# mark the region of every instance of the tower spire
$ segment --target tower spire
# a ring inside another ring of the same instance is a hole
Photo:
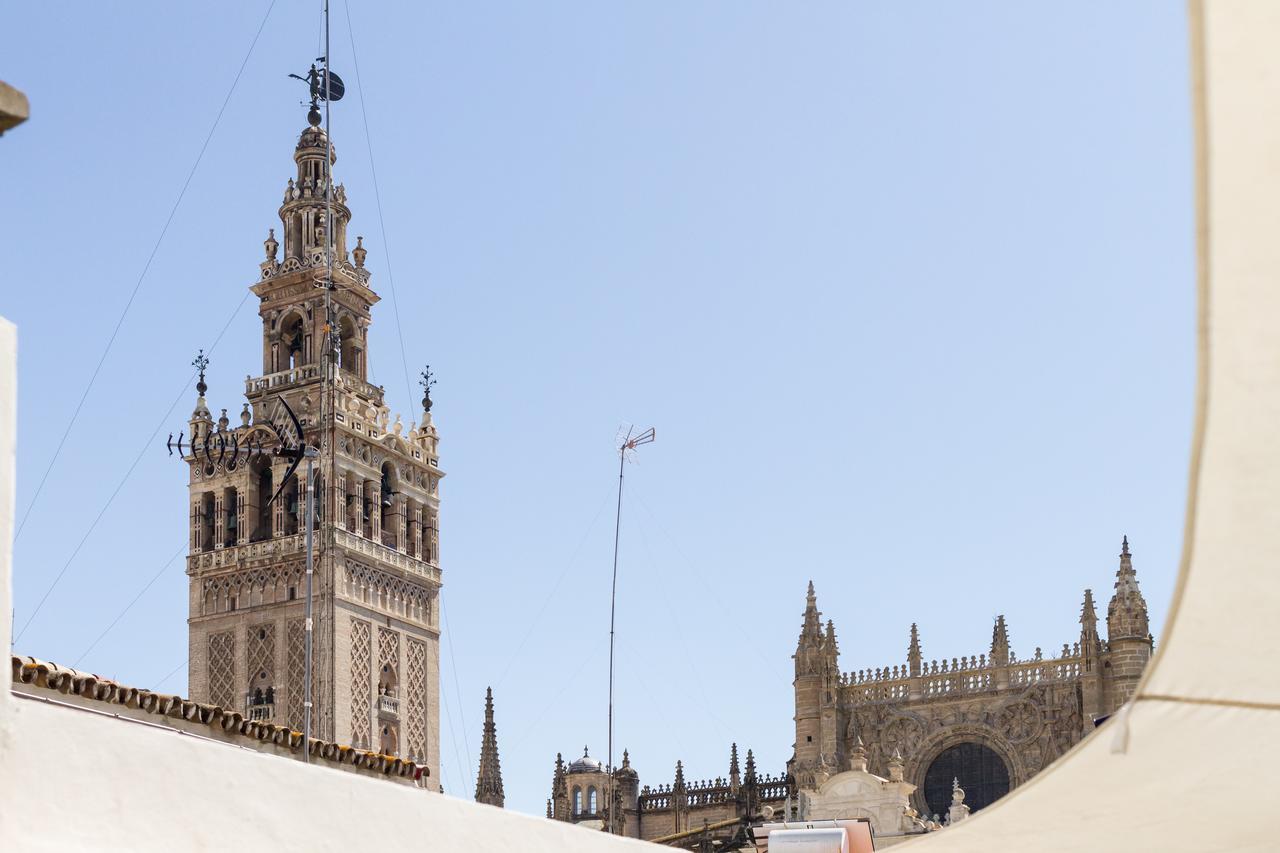
[[[1141,593],[1133,566],[1128,540],[1126,535],[1123,539],[1119,567],[1117,571],[1113,594],[1108,607],[1108,641],[1127,638],[1147,638],[1149,634],[1149,622],[1146,602]]]
[[[476,785],[475,801],[503,808],[505,802],[496,735],[492,689],[487,687],[486,694],[484,723],[479,766]]]
[[[735,791],[741,786],[741,777],[739,765],[739,757],[736,742],[731,745],[731,756],[729,772],[729,780],[731,791]]]
[[[993,638],[990,653],[990,661],[993,666],[1006,666],[1010,660],[1010,646],[1006,621],[1004,615],[998,615],[993,630]]]
[[[908,651],[908,663],[910,675],[914,677],[921,675],[922,663],[922,656],[917,623],[912,623],[910,630],[910,639]]]

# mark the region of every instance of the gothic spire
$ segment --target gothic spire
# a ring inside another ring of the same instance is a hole
[[[1113,595],[1109,603],[1107,620],[1109,641],[1126,638],[1135,638],[1146,639],[1149,633],[1147,606],[1139,588],[1126,535],[1123,540],[1119,567],[1117,571]]]
[[[748,749],[745,765],[745,773],[744,782],[747,784],[755,784],[758,780],[756,766],[753,751]]]
[[[678,760],[676,766],[674,783],[672,787],[673,792],[682,792],[686,790],[682,761]]]
[[[1004,615],[999,615],[993,629],[993,638],[990,653],[990,660],[993,666],[1006,666],[1010,660],[1010,647],[1007,627]]]
[[[815,588],[812,581],[809,581],[801,635],[800,639],[801,645],[818,645],[823,638],[822,631],[821,612],[817,609]]]
[[[908,651],[908,663],[911,676],[921,676],[922,660],[921,648],[917,624],[912,622],[910,633],[910,639]]]
[[[505,802],[496,735],[492,692],[491,688],[487,688],[486,693],[485,714],[479,768],[476,784],[475,801],[503,808]]]
[[[739,764],[738,750],[735,742],[731,746],[731,756],[729,772],[729,780],[731,790],[736,790],[740,787],[741,779]]]

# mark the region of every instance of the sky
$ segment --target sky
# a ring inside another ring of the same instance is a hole
[[[337,165],[378,292],[369,355],[371,376],[406,422],[417,418],[417,371],[431,364],[443,469],[442,782],[450,795],[472,795],[486,686],[493,686],[508,808],[542,814],[557,752],[605,754],[610,578],[620,427],[657,427],[626,473],[618,580],[615,737],[647,784],[670,782],[678,758],[692,780],[726,774],[731,741],[755,751],[762,772],[782,772],[793,743],[791,664],[809,579],[838,633],[844,670],[903,663],[913,621],[929,659],[987,652],[996,614],[1002,613],[1019,656],[1076,640],[1083,589],[1109,599],[1122,535],[1128,535],[1158,643],[1180,555],[1194,383],[1193,183],[1184,2],[1083,3],[358,3],[334,1],[332,63],[349,88],[332,113]],[[163,446],[195,405],[190,363],[198,348],[211,349],[209,406],[239,412],[245,376],[259,370],[261,324],[247,295],[284,190],[305,112],[300,74],[319,53],[320,3],[276,0],[246,61],[269,2],[5,4],[12,33],[0,75],[31,97],[32,119],[0,140],[1,314],[19,325],[18,537],[15,548],[16,650],[153,690],[186,691],[186,470]]]

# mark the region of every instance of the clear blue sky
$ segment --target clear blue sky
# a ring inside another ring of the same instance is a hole
[[[556,751],[604,753],[609,576],[618,425],[657,425],[658,437],[628,474],[620,579],[617,737],[648,784],[669,781],[678,757],[692,779],[723,775],[734,739],[776,773],[792,752],[791,659],[809,578],[838,630],[845,670],[901,662],[915,620],[928,658],[985,652],[996,613],[1005,613],[1018,654],[1075,640],[1083,587],[1108,600],[1121,534],[1128,534],[1158,633],[1179,560],[1194,374],[1192,170],[1184,2],[355,4],[352,13],[387,231],[379,223],[343,4],[334,6],[334,64],[351,91],[333,113],[338,162],[378,292],[370,365],[394,410],[416,415],[397,341],[391,272],[410,376],[428,361],[439,372],[435,412],[443,436],[445,601],[443,779],[449,793],[471,795],[485,685],[494,685],[508,805],[541,814]],[[139,452],[139,463],[19,644],[19,650],[143,686],[184,692],[186,647],[187,581],[179,558],[82,661],[80,656],[186,540],[186,470],[162,446],[192,409],[189,360],[215,338],[256,274],[304,122],[300,84],[285,78],[317,56],[319,3],[279,0],[16,549],[16,621],[23,625]],[[33,119],[0,141],[0,227],[6,269],[0,312],[20,325],[19,518],[28,504],[257,28],[266,3],[176,4],[11,4],[2,77],[30,94]],[[259,320],[247,301],[212,354],[209,404],[239,411],[244,377],[260,368]]]

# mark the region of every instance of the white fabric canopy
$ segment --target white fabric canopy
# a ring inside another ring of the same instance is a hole
[[[1280,828],[1274,827],[1280,798],[1280,669],[1268,657],[1280,644],[1280,4],[1274,0],[1196,0],[1190,10],[1197,162],[1200,321],[1198,395],[1182,566],[1163,641],[1131,706],[1026,786],[962,824],[914,843],[923,851],[1280,850]]]

